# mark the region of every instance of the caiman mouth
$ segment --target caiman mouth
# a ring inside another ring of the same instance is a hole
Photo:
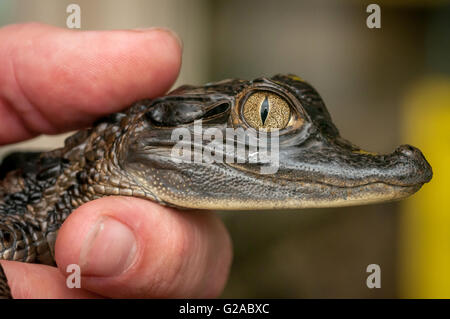
[[[289,148],[280,148],[279,169],[275,174],[260,174],[261,165],[245,163],[194,163],[176,164],[170,159],[173,142],[166,138],[162,138],[160,131],[159,138],[147,137],[142,148],[136,149],[128,154],[128,159],[143,164],[139,170],[145,167],[158,168],[158,174],[170,174],[160,176],[159,180],[164,184],[164,191],[157,189],[149,190],[158,198],[170,205],[192,208],[217,209],[224,210],[285,209],[348,206],[398,200],[409,196],[418,191],[423,184],[431,180],[433,171],[420,150],[408,145],[401,145],[392,154],[380,155],[365,152],[358,149],[338,148],[321,148],[309,151]],[[222,185],[216,190],[212,184]],[[206,176],[209,182],[204,184]],[[185,185],[181,190],[178,185]]]
[[[336,154],[333,161],[323,161],[321,165],[316,164],[308,166],[304,162],[298,172],[282,170],[276,178],[287,183],[307,183],[308,188],[315,190],[315,195],[308,200],[302,199],[302,203],[292,203],[292,206],[301,204],[305,207],[323,207],[356,205],[397,200],[408,197],[418,191],[423,185],[431,180],[433,174],[432,169],[420,150],[410,145],[402,145],[389,155],[379,155],[359,150],[345,156]]]
[[[409,187],[413,187],[420,186],[430,181],[433,175],[431,167],[419,149],[409,145],[400,145],[393,153],[385,155],[379,155],[359,150],[350,152],[346,150],[345,152],[327,152],[326,156],[320,152],[314,152],[303,154],[300,160],[285,155],[286,161],[280,163],[280,169],[275,178],[291,182],[299,181],[304,182],[312,182],[321,184],[331,187],[360,187],[372,184],[380,183],[388,186]]]
[[[192,208],[199,206],[199,205],[206,209],[217,210],[255,210],[290,209],[319,208],[340,207],[353,206],[395,201],[408,197],[418,191],[422,185],[410,186],[398,186],[381,183],[373,183],[362,186],[348,187],[329,187],[316,183],[304,183],[302,189],[309,189],[309,195],[304,193],[300,196],[292,196],[284,199],[262,198],[257,199],[236,197],[231,200],[224,198],[209,198],[207,197],[195,198],[195,204]],[[179,203],[172,197],[172,204],[178,205]],[[188,206],[190,201],[187,200]]]

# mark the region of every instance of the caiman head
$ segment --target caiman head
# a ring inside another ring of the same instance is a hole
[[[123,180],[134,190],[132,195],[149,198],[166,205],[197,209],[242,210],[257,209],[283,209],[356,205],[388,201],[404,198],[418,191],[432,176],[432,168],[418,149],[408,145],[399,146],[393,153],[382,155],[364,151],[341,137],[319,95],[308,83],[293,75],[278,75],[271,78],[260,78],[252,81],[236,80],[227,80],[202,86],[183,86],[158,99],[136,103],[126,114],[119,116],[121,124],[117,126],[113,149],[109,153]],[[273,153],[266,161],[255,161],[261,152],[278,143],[278,149],[272,148]],[[230,137],[227,132],[244,131],[245,138],[240,140],[234,135]],[[266,147],[254,147],[264,136],[268,137]],[[244,153],[237,154],[238,145],[244,149]],[[212,141],[217,148],[210,152]],[[188,157],[177,157],[182,153]],[[273,155],[277,156],[275,165]],[[228,141],[231,147],[225,147]]]

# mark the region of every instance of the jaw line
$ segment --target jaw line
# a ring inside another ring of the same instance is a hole
[[[228,211],[243,210],[272,210],[277,209],[281,210],[290,209],[317,208],[323,208],[353,206],[362,205],[400,200],[413,194],[419,190],[422,185],[408,186],[402,186],[390,185],[382,183],[373,183],[362,186],[348,187],[339,187],[313,183],[304,183],[303,187],[310,188],[314,188],[315,192],[308,198],[300,196],[294,196],[290,198],[276,198],[270,195],[263,199],[228,196],[220,198],[195,194],[181,199],[174,194],[162,194],[154,193],[158,198],[171,206],[193,209],[222,210]],[[329,189],[321,191],[325,187]],[[326,196],[322,196],[325,192]]]
[[[301,183],[318,184],[323,185],[327,187],[346,188],[350,189],[359,187],[368,186],[372,184],[382,184],[393,187],[401,187],[406,188],[411,187],[415,187],[419,186],[419,188],[426,183],[408,184],[400,184],[392,183],[385,181],[381,180],[367,181],[362,181],[359,183],[356,182],[347,186],[345,181],[341,184],[319,180],[303,180],[300,178],[292,178],[281,175],[271,174],[273,175],[265,174],[260,174],[243,166],[237,163],[221,163],[241,172],[251,175],[253,178],[262,179],[266,181],[270,181],[277,185],[277,180],[281,180],[292,183]]]

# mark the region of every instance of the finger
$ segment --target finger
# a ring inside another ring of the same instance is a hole
[[[19,141],[43,133],[52,134],[82,127],[89,124],[100,116],[123,109],[136,100],[158,96],[168,90],[177,77],[181,63],[181,49],[179,41],[171,32],[161,29],[152,29],[145,31],[76,31],[58,28],[40,24],[22,24],[0,28],[0,108],[0,144]]]
[[[56,261],[62,271],[69,264],[78,264],[81,269],[81,287],[107,297],[146,298],[182,297],[186,298],[218,296],[222,290],[226,281],[231,261],[231,241],[223,223],[211,212],[183,212],[162,206],[146,200],[127,197],[107,197],[84,204],[72,213],[59,231],[56,244]]]
[[[18,299],[50,299],[99,298],[100,296],[86,290],[75,288],[69,288],[66,284],[66,279],[57,268],[44,265],[31,264],[9,261],[0,261],[6,274],[13,298]]]

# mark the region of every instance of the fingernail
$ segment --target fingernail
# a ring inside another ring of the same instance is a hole
[[[137,248],[136,239],[130,228],[117,220],[110,217],[102,217],[88,234],[84,241],[81,251],[80,258],[81,275],[96,276],[101,276],[106,277],[119,275],[126,271],[131,266],[135,259]]]
[[[144,32],[149,31],[162,31],[168,33],[177,40],[178,43],[182,51],[184,46],[182,40],[178,34],[172,30],[168,28],[162,27],[151,27],[149,28],[135,28],[131,30],[136,31]]]

